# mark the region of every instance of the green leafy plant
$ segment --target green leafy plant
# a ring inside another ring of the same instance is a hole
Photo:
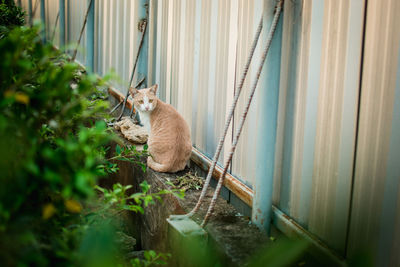
[[[49,260],[55,263],[74,261],[75,257],[61,256],[74,252],[73,248],[62,242],[61,236],[66,226],[80,222],[81,214],[87,200],[95,196],[93,188],[98,178],[104,175],[97,166],[107,161],[101,151],[116,137],[110,133],[104,121],[94,119],[94,114],[99,115],[106,112],[107,102],[90,102],[95,87],[102,84],[93,74],[83,74],[77,82],[75,75],[80,71],[79,65],[63,60],[64,56],[53,49],[50,45],[42,44],[39,37],[37,28],[16,27],[4,38],[0,40],[0,184],[0,257],[5,265],[29,264],[46,265]]]
[[[144,173],[146,170],[147,166],[141,159],[150,155],[148,151],[148,146],[149,145],[145,144],[142,151],[138,151],[135,146],[129,145],[121,147],[117,143],[116,147],[116,151],[115,156],[114,156],[108,160],[116,160],[127,161],[140,165]]]
[[[131,260],[130,262],[132,267],[148,267],[158,265],[165,265],[167,264],[167,260],[171,257],[171,254],[167,253],[156,253],[154,250],[144,251],[144,259],[140,259],[136,258]]]
[[[174,194],[183,198],[183,190],[162,190],[158,192],[150,192],[150,186],[145,182],[140,185],[142,192],[134,193],[130,192],[131,186],[124,186],[117,184],[111,189],[96,187],[98,179],[118,171],[118,161],[128,161],[141,166],[145,172],[146,167],[141,158],[149,155],[146,145],[143,151],[139,151],[133,146],[117,145],[114,153],[110,151],[110,142],[123,143],[107,126],[108,115],[104,81],[83,69],[47,44],[43,44],[38,35],[39,28],[16,27],[9,32],[6,37],[0,40],[0,244],[0,261],[7,266],[22,265],[44,266],[48,265],[109,266],[120,264],[127,264],[120,255],[119,244],[117,237],[122,225],[121,218],[117,215],[123,211],[142,212],[149,205],[161,201],[164,194]],[[167,254],[156,254],[146,251],[144,260],[135,262],[146,266],[160,264],[168,258]],[[99,199],[94,187],[104,195]]]
[[[117,246],[105,246],[112,241],[119,221],[111,216],[102,216],[111,210],[96,214],[97,197],[94,187],[98,179],[118,170],[116,162],[120,160],[138,161],[141,153],[131,147],[125,148],[113,158],[107,158],[108,147],[111,141],[122,143],[106,126],[108,102],[104,101],[106,97],[101,89],[104,82],[92,74],[87,73],[74,63],[67,61],[65,56],[54,50],[50,45],[42,43],[38,35],[38,28],[15,27],[0,42],[0,180],[0,261],[6,265],[85,265],[90,265],[96,261],[94,255],[108,255],[102,262],[106,263],[117,262],[114,257]],[[148,201],[149,196],[144,196],[143,201]]]
[[[130,211],[144,213],[144,208],[150,204],[154,204],[156,199],[157,200],[162,203],[162,196],[168,194],[172,194],[180,198],[184,198],[184,191],[176,189],[168,190],[160,190],[155,193],[151,193],[150,190],[151,186],[145,181],[140,184],[142,192],[130,194],[128,192],[133,186],[129,185],[124,186],[118,183],[113,185],[113,189],[106,189],[96,185],[96,189],[103,193],[104,201],[105,205],[104,206],[105,209],[112,207],[117,211],[129,210]]]
[[[22,8],[16,6],[14,2],[10,0],[6,1],[7,0],[1,0],[0,3],[0,39],[2,39],[10,30],[16,26],[21,26],[25,24],[25,13],[22,9]]]

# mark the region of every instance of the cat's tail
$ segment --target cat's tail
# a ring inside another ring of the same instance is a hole
[[[148,157],[147,163],[148,167],[149,167],[154,170],[158,172],[171,172],[171,166],[167,164],[161,164],[156,162],[150,157]]]

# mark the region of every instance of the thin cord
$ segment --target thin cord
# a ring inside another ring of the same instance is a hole
[[[108,113],[111,114],[122,104],[125,99],[124,97],[124,100],[121,101],[112,108],[112,110]],[[144,76],[136,85],[134,88],[137,88],[141,86],[141,85],[145,80]],[[134,110],[133,105],[132,106],[132,110]]]
[[[263,67],[265,61],[270,47],[273,36],[275,32],[280,15],[282,7],[283,0],[280,0],[277,7],[270,30],[265,48],[258,69],[255,80],[252,87],[250,95],[248,99],[237,130],[232,145],[229,155],[228,159],[225,164],[223,172],[219,180],[208,210],[202,223],[200,227],[204,227],[207,223],[214,209],[216,202],[218,196],[222,187],[223,182],[237,145],[242,129],[250,107],[251,102],[255,92]]]
[[[129,89],[131,86],[136,68],[137,64],[141,49],[143,45],[145,33],[147,28],[147,18],[144,22],[144,30],[143,28],[141,39],[136,56],[136,57],[133,69],[131,75],[130,81],[126,95],[125,99],[124,100],[122,109],[120,115],[118,116],[117,121],[119,121],[122,117],[123,113],[125,109],[126,104],[129,94]]]
[[[111,114],[124,102],[122,101],[118,103],[109,113],[110,114]]]
[[[51,41],[53,42],[55,36],[56,28],[58,23],[60,12],[59,10],[56,17],[56,19],[52,35]]]
[[[32,12],[32,19],[34,17],[39,4],[39,0],[36,0],[34,8]]]
[[[93,0],[91,0],[87,9],[87,11],[85,17],[84,22],[82,26],[78,41],[75,49],[72,56],[71,61],[75,61],[77,55],[77,51],[83,34],[87,21],[87,20],[91,6],[93,2]]]

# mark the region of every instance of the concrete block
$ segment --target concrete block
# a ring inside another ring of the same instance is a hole
[[[174,256],[173,262],[171,266],[197,266],[210,266],[209,263],[204,261],[205,259],[209,260],[209,250],[207,245],[208,237],[207,232],[191,219],[181,215],[172,215],[167,219],[168,225],[168,237],[171,251],[173,252]]]
[[[184,215],[171,215],[167,220],[168,223],[170,227],[174,228],[177,232],[185,238],[197,238],[206,242],[207,242],[207,232],[191,219],[187,217]]]

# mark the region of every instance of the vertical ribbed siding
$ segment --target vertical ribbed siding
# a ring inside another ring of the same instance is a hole
[[[119,78],[112,84],[123,93],[127,91],[126,90],[135,58],[140,34],[138,27],[139,18],[137,10],[138,8],[138,2],[125,0],[116,2],[109,0],[99,1],[93,0],[96,1],[95,10],[95,56],[94,61],[95,67],[94,71],[104,76],[113,69]],[[79,36],[86,12],[89,1],[66,0],[66,7],[67,43],[72,44],[71,48],[74,48]],[[47,36],[50,38],[53,33],[53,29],[58,10],[58,1],[47,0],[46,18],[47,28]],[[86,60],[86,30],[85,28],[78,51],[77,60],[83,64]],[[59,26],[58,24],[54,41],[56,45],[60,42],[58,32]]]
[[[349,207],[349,202],[347,201],[345,206],[339,208],[344,211],[344,216],[340,226],[333,224],[337,215],[335,211],[336,197],[336,188],[338,179],[352,180],[350,176],[344,177],[337,177],[338,169],[340,138],[351,138],[353,141],[355,136],[345,137],[340,136],[341,128],[341,122],[344,116],[353,116],[353,114],[342,114],[342,110],[344,99],[344,76],[346,69],[346,55],[349,1],[328,1],[325,6],[324,16],[325,20],[324,39],[322,43],[323,49],[321,61],[321,79],[319,87],[316,136],[315,145],[313,180],[311,195],[311,202],[309,214],[309,222],[308,229],[319,236],[326,240],[331,240],[332,246],[338,249],[344,249],[347,223],[347,211]],[[344,192],[344,197],[349,199],[350,193],[350,182],[338,189]],[[357,91],[359,87],[347,88],[353,91]],[[357,102],[348,104],[357,107]],[[339,227],[340,231],[334,231],[334,227]],[[353,124],[348,127],[355,127]],[[354,79],[359,78],[355,75]]]
[[[73,49],[75,49],[84,20],[86,14],[87,6],[87,1],[75,0],[66,0],[66,33],[67,31],[66,42],[72,44]],[[76,60],[82,64],[86,62],[85,52],[86,38],[86,27],[80,43],[77,55]],[[51,13],[57,13],[57,10],[52,10]]]
[[[79,37],[79,36],[84,20],[86,13],[88,2],[79,0],[67,0],[66,2],[67,12],[66,16],[67,22],[67,37],[66,42],[69,43],[74,44],[74,49]],[[76,60],[82,64],[86,62],[85,48],[86,46],[86,28],[85,28],[80,44],[77,55]],[[56,12],[55,10],[51,12]]]
[[[194,54],[195,22],[196,14],[195,16],[196,4],[194,1],[183,1],[182,5],[185,5],[182,9],[183,13],[181,19],[181,25],[182,29],[180,39],[181,50],[180,57],[180,67],[179,72],[180,76],[179,81],[179,89],[178,110],[183,116],[189,125],[192,125],[192,96],[193,74]]]
[[[296,83],[300,78],[295,75],[301,58],[296,56],[299,54],[301,41],[299,42],[301,36],[309,36],[301,31],[304,25],[300,19],[300,15],[302,11],[302,6],[294,2],[290,1],[285,3],[283,15],[283,26],[282,49],[279,102],[276,149],[276,157],[275,164],[273,201],[274,205],[279,206],[284,212],[288,213],[289,198],[290,194],[291,170],[291,157],[293,149],[292,143],[293,139],[294,119],[294,112],[296,89]],[[300,70],[306,67],[301,66]]]
[[[51,37],[53,30],[55,19],[57,15],[59,2],[48,0],[45,1],[46,8],[48,8],[48,10],[46,10],[46,24],[47,26],[46,31],[46,35],[47,37]],[[32,0],[32,9],[33,21],[39,22],[40,18],[40,4],[41,6],[40,0]],[[24,10],[26,12],[25,23],[28,24],[29,22],[29,0],[22,0],[21,2],[21,6]],[[56,38],[54,38],[55,42],[58,42],[58,37],[56,32]],[[19,4],[15,1],[14,1],[17,6]]]
[[[219,139],[223,132],[223,126],[225,123],[229,107],[233,100],[233,94],[235,86],[235,57],[236,39],[236,29],[238,1],[221,0],[223,1],[219,1],[218,12],[218,25],[216,43],[216,64],[214,102],[214,114],[220,114],[214,118],[212,131],[214,137],[213,141],[209,146],[212,153],[214,152],[218,143]],[[229,133],[226,138],[225,149],[226,150],[230,147],[231,141],[231,137]],[[225,162],[224,157],[226,158],[229,154],[223,150],[218,161]]]
[[[292,114],[288,115],[293,117],[292,128],[292,136],[290,136],[285,140],[284,149],[289,149],[293,147],[289,153],[284,155],[282,168],[287,172],[287,174],[283,173],[282,179],[291,178],[286,184],[287,186],[281,190],[281,197],[279,201],[279,206],[286,212],[295,218],[299,218],[299,206],[301,179],[301,166],[304,137],[305,102],[308,71],[310,38],[311,26],[311,1],[302,2],[301,11],[301,16],[297,17],[301,20],[297,23],[301,23],[301,33],[299,39],[298,50],[298,57],[297,61],[298,66],[294,73],[288,73],[289,77],[294,75],[296,78],[295,88],[293,89],[294,93],[290,96],[289,100],[293,99],[294,104]],[[281,198],[285,194],[288,197]],[[282,121],[278,123],[283,123]]]
[[[196,126],[196,130],[193,141],[197,148],[205,152],[209,156],[213,155],[211,151],[206,151],[205,143],[208,138],[206,135],[207,123],[208,104],[207,102],[209,66],[210,59],[209,55],[210,47],[210,24],[211,18],[210,14],[211,2],[210,0],[203,0],[201,5],[200,34],[199,64],[197,102],[197,111],[195,120]]]
[[[233,95],[235,74],[235,57],[237,20],[235,19],[235,9],[232,17],[232,5],[237,8],[237,1],[230,2],[226,0],[216,1],[205,0],[201,1],[178,1],[156,2],[158,12],[152,14],[156,17],[157,25],[156,44],[155,54],[150,55],[155,73],[151,78],[160,85],[160,95],[167,103],[171,103],[185,118],[191,128],[193,144],[211,158],[213,154],[224,124],[227,107],[227,98],[231,99]],[[223,154],[219,161],[222,163]],[[229,144],[230,137],[227,142]]]
[[[318,0],[312,1],[286,1],[284,14],[277,146],[275,170],[274,203],[282,210],[343,255],[347,253],[351,255],[366,247],[375,250],[376,266],[395,266],[400,264],[400,258],[397,253],[400,248],[400,162],[400,21],[400,2],[396,0],[369,0],[366,29],[360,104],[359,99],[362,38],[365,0]],[[175,106],[191,126],[193,144],[206,154],[212,156],[233,96],[235,85],[241,73],[258,20],[262,12],[262,1],[242,1],[234,0],[162,1],[151,1],[149,79],[160,84],[160,97]],[[122,79],[114,85],[121,91],[125,91],[136,53],[140,34],[137,28],[139,1],[117,0],[96,1],[96,19],[95,70],[103,75],[113,68]],[[260,109],[256,94],[232,166],[232,172],[249,185],[253,185],[254,171],[257,159],[254,152],[257,145],[254,140]],[[66,0],[67,43],[77,42],[87,8],[87,1]],[[51,37],[58,8],[58,1],[46,0],[47,37]],[[249,72],[234,120],[237,123],[256,70],[252,67]],[[85,32],[77,59],[85,63]],[[350,203],[353,167],[355,171],[353,199]],[[259,46],[254,57],[253,65],[258,63],[261,51]],[[231,128],[223,151],[228,150],[232,134]],[[356,132],[358,104],[360,107],[358,136]],[[40,18],[40,3],[36,11],[35,18]],[[262,73],[261,81],[268,79],[268,73]],[[356,136],[358,145],[354,159]],[[56,32],[55,43],[59,39]]]
[[[253,185],[255,176],[256,154],[256,134],[255,130],[257,126],[258,96],[259,94],[258,90],[262,89],[262,86],[258,86],[238,143],[236,151],[232,161],[232,173],[238,177],[249,186]],[[263,7],[262,1],[239,1],[238,10],[238,31],[236,73],[236,84],[238,84],[242,74],[244,66],[247,60],[252,42],[260,19],[262,15]],[[252,86],[263,49],[264,39],[268,32],[268,27],[263,31],[256,49],[247,77],[243,86],[242,94],[235,111],[234,122],[234,128],[233,133],[235,133],[242,114]],[[263,84],[263,80],[266,74],[263,71],[259,84]]]
[[[119,81],[112,83],[121,93],[126,93],[127,88],[133,66],[136,56],[138,46],[141,34],[138,29],[138,24],[140,19],[138,15],[139,1],[127,1],[127,0],[115,2],[111,0],[97,1],[99,16],[96,28],[98,34],[97,38],[98,42],[96,47],[97,61],[98,63],[96,69],[97,72],[104,75],[113,69],[119,77]],[[136,77],[133,82],[135,84]]]
[[[358,102],[359,78],[363,13],[362,1],[354,2],[343,1],[312,1],[303,2],[303,6],[299,7],[294,4],[286,16],[299,14],[297,10],[301,8],[301,17],[287,19],[289,23],[294,20],[301,20],[301,24],[293,29],[286,23],[284,35],[290,34],[295,40],[299,40],[296,47],[287,45],[283,54],[282,79],[290,81],[281,83],[281,92],[286,92],[280,99],[281,103],[287,103],[285,109],[281,107],[279,120],[281,132],[284,136],[278,145],[277,160],[281,162],[276,173],[280,180],[279,193],[275,193],[275,203],[307,229],[343,254],[345,249],[346,235],[351,189],[351,172],[343,171],[347,166],[340,164],[342,156],[354,155],[356,119]],[[287,59],[289,52],[298,57],[294,60]],[[297,65],[297,71],[289,67],[292,63]],[[352,156],[348,163],[352,167]]]
[[[47,38],[48,40],[53,42],[54,45],[59,46],[59,24],[60,26],[59,19],[57,20],[57,16],[59,9],[59,1],[46,0],[46,23],[49,27],[46,27]],[[55,33],[54,35],[54,39],[52,39],[53,37],[53,33]]]
[[[33,15],[33,21],[38,20],[40,20],[40,0],[32,0],[32,13],[35,12]],[[26,17],[25,19],[27,25],[29,22],[29,11],[28,13],[29,7],[29,0],[22,0],[21,3],[22,8],[23,8],[26,13]]]
[[[99,5],[96,1],[95,6],[94,31],[95,29],[94,36],[94,70],[101,76],[105,75],[104,74],[102,70],[102,51],[103,47],[102,40],[103,22],[102,17],[103,17],[103,13],[104,5]]]
[[[301,30],[301,34],[298,51],[298,68],[295,73],[297,79],[294,98],[293,125],[293,140],[291,145],[293,146],[292,153],[284,156],[288,159],[283,163],[291,164],[288,166],[284,165],[283,168],[287,170],[292,178],[289,182],[290,186],[282,189],[289,193],[288,199],[283,199],[279,206],[286,207],[287,213],[295,218],[299,218],[300,199],[301,177],[301,168],[304,137],[305,103],[307,88],[307,83],[309,59],[310,50],[309,49],[310,44],[311,20],[311,2],[307,1],[302,3]],[[292,140],[285,140],[288,142]],[[293,75],[292,73],[288,75]]]
[[[399,220],[400,208],[399,204],[400,156],[399,144],[400,140],[400,113],[399,109],[400,99],[400,62],[399,58],[400,40],[400,16],[400,2],[396,0],[387,0],[383,1],[371,0],[368,3],[361,98],[357,153],[356,154],[356,163],[349,243],[349,250],[350,256],[362,249],[368,249],[373,252],[376,259],[376,266],[399,266],[400,257],[395,248],[399,247]]]
[[[29,8],[28,4],[28,0],[22,0],[21,2],[21,6],[25,11],[28,11],[28,8]],[[27,17],[26,22],[28,22],[28,18]],[[33,2],[32,4],[32,9],[33,7]],[[27,12],[27,16],[28,14],[28,12]]]

